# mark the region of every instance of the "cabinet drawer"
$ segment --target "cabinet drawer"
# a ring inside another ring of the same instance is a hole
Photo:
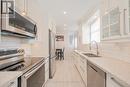
[[[87,86],[87,72],[85,73],[83,73],[83,80],[86,86]]]
[[[86,70],[87,60],[85,58],[81,57],[80,58],[80,64],[84,70],[85,68]]]
[[[49,60],[47,58],[45,66],[45,71],[49,70]]]
[[[123,85],[123,83],[122,85],[120,81],[117,80],[119,79],[117,79],[112,76],[108,74],[107,73],[107,77],[106,82],[107,80],[106,87],[126,87],[124,86]]]
[[[49,77],[49,70],[45,72],[45,83],[48,81]]]

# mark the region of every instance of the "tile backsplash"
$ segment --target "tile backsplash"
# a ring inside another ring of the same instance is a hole
[[[116,58],[130,63],[130,42],[117,42],[119,43],[112,42],[114,43],[110,42],[112,43],[108,42],[104,42],[106,43],[100,43],[99,46],[100,55],[102,55],[108,57]],[[79,48],[79,50],[88,51],[89,50],[89,46],[87,45],[80,45]]]
[[[6,36],[2,36],[1,38],[0,45],[0,49],[24,49],[25,51],[25,56],[30,56],[31,54],[31,45],[28,40],[18,38],[14,37]],[[24,41],[23,42],[23,40],[24,40]]]

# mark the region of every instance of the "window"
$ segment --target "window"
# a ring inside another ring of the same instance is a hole
[[[82,40],[83,44],[88,44],[90,41],[90,26],[88,24],[84,24],[82,27]]]
[[[92,41],[100,42],[100,18],[97,18],[90,26],[90,30],[91,30],[90,34],[91,40]]]
[[[75,33],[74,32],[70,32],[69,35],[69,46],[70,48],[74,48],[75,42]]]
[[[83,44],[87,44],[91,43],[91,41],[101,42],[100,41],[100,22],[99,11],[97,11],[87,22],[82,25],[82,42]]]

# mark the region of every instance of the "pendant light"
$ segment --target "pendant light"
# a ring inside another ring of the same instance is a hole
[[[24,8],[22,14],[24,17],[27,13],[26,12],[26,7],[27,5],[26,0],[24,0]]]

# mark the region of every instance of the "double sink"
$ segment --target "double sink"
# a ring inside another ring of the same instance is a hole
[[[101,57],[101,56],[91,53],[83,53],[85,56],[90,57]]]

